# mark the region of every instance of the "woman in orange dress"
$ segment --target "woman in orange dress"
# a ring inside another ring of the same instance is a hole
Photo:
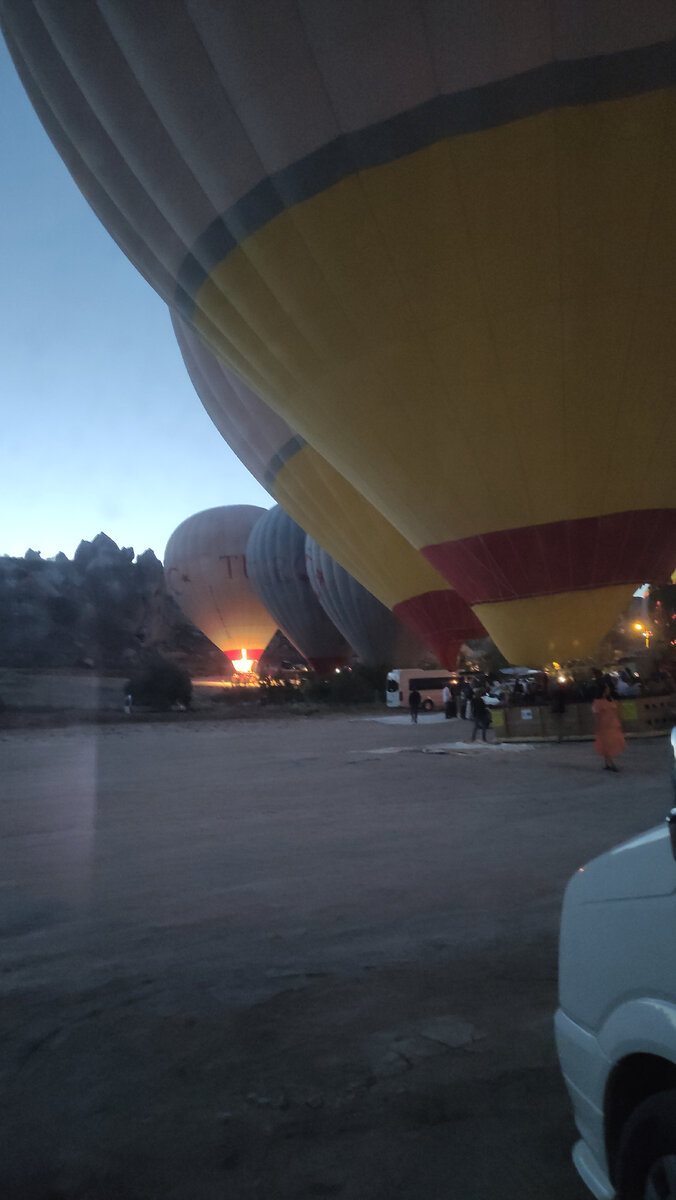
[[[594,700],[592,707],[595,718],[595,751],[604,758],[604,769],[617,772],[618,768],[613,760],[625,747],[625,739],[616,702],[612,699],[611,687],[607,683],[603,688],[601,697]]]

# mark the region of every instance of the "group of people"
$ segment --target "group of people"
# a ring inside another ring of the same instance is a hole
[[[467,679],[456,685],[449,678],[442,691],[442,699],[446,720],[458,717],[458,708],[462,717],[473,719],[474,725],[471,741],[475,741],[478,731],[482,734],[483,741],[486,742],[486,732],[491,723],[490,711],[484,699],[488,689],[484,686],[474,685]],[[421,704],[421,694],[416,688],[409,692],[409,705],[411,720],[416,724]]]
[[[442,696],[446,719],[458,716],[458,707],[460,707],[460,716],[465,719],[471,719],[475,722],[471,740],[476,740],[477,733],[481,732],[483,741],[486,741],[486,732],[491,723],[490,710],[484,698],[488,693],[488,688],[479,684],[473,684],[469,679],[464,679],[455,689],[450,679],[443,690]]]
[[[535,672],[531,675],[516,678],[506,699],[509,705],[532,707],[552,702],[554,696],[564,688],[567,703],[593,702],[598,693],[599,682],[602,678],[609,684],[612,694],[620,698],[630,698],[676,694],[676,676],[666,665],[658,662],[654,664],[651,670],[640,674],[627,663],[619,669],[604,672],[595,668],[587,679],[568,680],[562,685],[556,677],[547,676],[544,672]]]
[[[539,681],[516,680],[508,703],[525,703],[520,697],[529,695],[539,703],[550,702],[552,714],[559,718],[559,741],[562,741],[565,712],[569,702],[591,701],[594,716],[595,750],[603,759],[603,769],[616,773],[618,769],[615,760],[626,744],[616,698],[646,694],[641,680],[628,666],[620,672],[611,674],[594,669],[589,680],[574,684],[558,679],[552,683],[544,676],[544,685]],[[491,723],[490,708],[485,698],[490,694],[504,703],[504,697],[495,697],[495,687],[502,687],[496,680],[493,686],[465,678],[456,683],[449,678],[443,689],[442,698],[446,720],[460,717],[473,720],[472,743],[480,733],[484,743]],[[649,682],[661,688],[671,690],[675,688],[674,680],[669,673],[657,667]],[[420,692],[414,689],[408,695],[412,722],[417,723],[421,702]]]

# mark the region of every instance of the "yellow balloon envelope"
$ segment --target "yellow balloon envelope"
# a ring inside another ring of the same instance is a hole
[[[171,319],[183,359],[198,396],[222,436],[261,484],[272,493],[284,509],[339,565],[416,633],[446,667],[454,669],[462,642],[486,635],[471,609],[437,572],[367,500],[210,352],[200,337],[176,315]]]
[[[676,7],[653,1],[608,5],[606,0],[555,0],[537,5],[490,5],[430,0],[425,4],[278,3],[265,20],[249,6],[195,1],[162,6],[110,0],[89,5],[3,0],[0,9],[8,43],[38,113],[79,185],[122,248],[170,304],[179,308],[231,367],[391,522],[470,603],[512,661],[580,656],[590,649],[639,582],[668,577],[676,554],[673,381],[676,376]]]

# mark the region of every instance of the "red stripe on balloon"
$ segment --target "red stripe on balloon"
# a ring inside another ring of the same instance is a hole
[[[456,666],[458,653],[462,644],[467,640],[486,636],[485,629],[466,602],[456,592],[444,589],[427,592],[396,604],[392,610],[395,616],[416,632],[446,668],[451,669]]]
[[[657,509],[617,513],[612,515],[551,523],[495,532],[426,547],[421,551],[427,559],[470,604],[497,602],[617,585],[656,582],[669,578],[676,564],[676,509]]]
[[[263,648],[250,648],[246,647],[245,652],[246,658],[254,662],[258,661],[263,653]],[[224,652],[231,661],[241,660],[242,656],[242,647],[235,649],[228,649]]]

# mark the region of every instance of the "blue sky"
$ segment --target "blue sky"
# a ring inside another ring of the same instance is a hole
[[[79,541],[103,530],[121,545],[133,546],[138,554],[150,546],[161,557],[173,528],[194,512],[220,504],[249,503],[270,507],[272,500],[242,466],[208,419],[185,372],[164,304],[129,263],[86,204],[36,118],[0,38],[0,159],[3,168],[0,189],[0,258],[3,280],[0,302],[0,390],[2,417],[0,444],[0,554],[23,555],[29,546],[48,557],[61,550],[71,557]]]

